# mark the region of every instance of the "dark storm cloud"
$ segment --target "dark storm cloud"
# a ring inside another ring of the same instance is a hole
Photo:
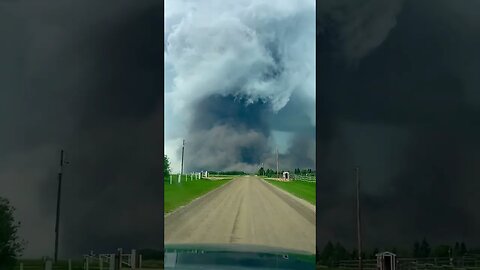
[[[228,169],[232,170],[255,171],[257,166],[262,160],[262,155],[269,151],[268,144],[268,137],[270,133],[269,126],[265,119],[266,115],[271,114],[267,104],[260,102],[246,105],[244,100],[230,96],[226,96],[212,95],[196,103],[194,108],[195,112],[191,123],[189,136],[186,139],[188,143],[187,152],[186,167],[188,171],[209,170],[221,170]]]
[[[267,104],[261,101],[253,104],[248,104],[241,98],[236,98],[233,96],[224,96],[214,95],[205,98],[196,104],[195,111],[191,124],[191,129],[194,130],[210,129],[218,125],[223,125],[227,124],[233,126],[240,126],[248,124],[250,128],[258,130],[266,136],[268,136],[270,132],[266,116],[272,114]]]
[[[212,95],[197,103],[194,108],[195,112],[191,122],[190,133],[186,138],[187,144],[185,167],[187,171],[204,170],[240,170],[248,172],[256,172],[262,163],[269,168],[274,168],[276,164],[269,138],[273,129],[295,132],[286,155],[280,155],[282,168],[290,169],[298,167],[313,168],[315,164],[315,143],[314,139],[315,131],[308,118],[299,108],[303,102],[294,96],[291,101],[277,114],[270,110],[269,104],[262,102],[258,102],[251,104],[246,104],[244,99],[231,96]],[[287,124],[292,122],[297,124]]]
[[[402,7],[403,0],[393,0],[389,1],[375,0],[356,1],[346,0],[326,0],[320,2],[317,8],[317,21],[321,24],[317,28],[317,33],[321,33],[322,37],[322,43],[335,48],[337,56],[345,57],[347,63],[354,64],[381,44],[385,40],[389,33],[396,24],[396,18]]]
[[[186,170],[212,169],[217,170],[233,169],[255,172],[263,163],[273,169],[274,163],[269,161],[275,150],[275,143],[287,149],[289,142],[275,138],[274,131],[287,131],[299,136],[308,137],[309,141],[293,139],[293,143],[312,145],[313,138],[315,97],[314,65],[314,2],[308,1],[285,2],[281,1],[257,1],[245,0],[230,2],[211,0],[206,2],[184,1],[172,1],[167,4],[165,33],[167,44],[165,49],[167,86],[165,90],[166,96],[166,137],[165,148],[171,159],[174,171],[180,171],[181,141],[186,138]],[[304,164],[303,157],[288,155],[290,161],[281,164],[297,164],[291,166],[309,166],[311,162]],[[295,124],[287,124],[293,120]],[[310,156],[309,161],[315,160]]]
[[[269,119],[268,120],[271,125],[271,128],[276,130],[288,132],[291,131],[297,131],[303,134],[310,134],[313,138],[315,135],[315,125],[313,124],[309,114],[304,110],[298,108],[304,108],[309,106],[311,101],[308,97],[301,95],[293,94],[291,98],[289,103],[277,113],[268,115]]]
[[[0,195],[11,199],[17,209],[17,217],[23,223],[20,233],[29,243],[26,250],[26,256],[52,255],[53,246],[55,203],[59,150],[63,147],[71,164],[65,169],[60,237],[60,256],[78,255],[90,250],[110,252],[117,248],[163,247],[161,168],[161,117],[163,108],[160,99],[162,94],[161,73],[163,66],[161,59],[162,3],[155,1],[118,1],[111,3],[92,1],[63,2],[51,1],[46,2],[20,1],[0,3],[0,89],[0,150]]]
[[[319,147],[318,174],[318,241],[320,248],[329,240],[338,240],[353,248],[355,241],[355,208],[353,168],[358,165],[361,169],[365,239],[365,245],[370,248],[399,246],[410,247],[414,241],[425,237],[434,244],[464,241],[471,246],[480,246],[480,235],[477,229],[480,225],[480,215],[471,205],[479,205],[478,180],[480,172],[475,165],[479,160],[480,147],[478,136],[480,132],[478,92],[480,85],[473,75],[480,64],[480,56],[477,48],[480,44],[478,19],[468,10],[477,4],[470,1],[438,1],[433,6],[431,1],[406,1],[396,19],[396,24],[381,43],[358,61],[357,66],[346,66],[329,42],[342,31],[342,27],[327,24],[319,34],[319,112],[318,127],[321,140],[317,142]]]

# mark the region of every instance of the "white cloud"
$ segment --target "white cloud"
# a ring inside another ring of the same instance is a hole
[[[315,120],[315,2],[310,0],[296,1],[260,1],[256,0],[222,1],[217,0],[201,1],[172,1],[165,3],[165,58],[166,62],[165,81],[165,117],[166,128],[170,129],[166,134],[166,149],[171,148],[175,138],[180,138],[194,113],[193,105],[200,100],[211,95],[234,96],[240,97],[248,103],[263,101],[268,103],[273,111],[281,110],[289,101],[294,92],[307,96],[311,103],[303,108],[310,117],[314,126]]]

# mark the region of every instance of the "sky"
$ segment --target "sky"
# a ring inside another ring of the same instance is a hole
[[[97,253],[114,251],[118,248],[163,248],[163,190],[161,178],[162,128],[163,103],[162,78],[163,63],[161,54],[163,5],[158,1],[48,1],[0,1],[0,196],[8,198],[16,209],[16,219],[21,222],[19,236],[28,242],[23,256],[30,257],[53,256],[57,177],[60,151],[63,147],[69,164],[63,171],[59,257],[80,256],[93,250]]]
[[[317,166],[317,242],[322,247],[328,240],[339,241],[352,248],[355,243],[353,167],[360,166],[365,246],[370,247],[409,246],[425,236],[432,244],[466,241],[468,247],[480,245],[479,183],[479,103],[480,37],[479,2],[470,0],[425,0],[383,1],[323,0],[316,5],[316,27],[312,27],[312,4],[307,1],[236,1],[232,4],[210,1],[201,6],[179,1],[170,2],[162,22],[163,6],[159,1],[117,1],[113,4],[95,1],[0,1],[0,195],[9,199],[16,208],[16,218],[22,222],[20,236],[28,241],[25,257],[53,255],[55,205],[59,151],[64,148],[69,164],[64,173],[60,238],[60,256],[75,256],[89,251],[110,252],[116,248],[145,247],[162,248],[163,238],[161,163],[163,149],[171,157],[174,169],[178,169],[181,140],[186,139],[186,170],[217,169],[256,169],[260,163],[272,164],[275,144],[285,167]],[[163,64],[160,50],[162,25],[164,32]],[[162,135],[162,119],[166,125]],[[317,147],[318,159],[313,154]]]
[[[78,256],[93,251],[97,253],[111,252],[119,248],[163,248],[163,187],[161,179],[163,136],[167,138],[165,150],[171,158],[174,169],[178,167],[179,140],[187,139],[187,169],[257,170],[260,163],[273,164],[273,147],[278,146],[282,166],[315,167],[315,61],[315,5],[309,1],[287,2],[236,1],[231,4],[220,1],[204,1],[200,7],[188,1],[167,1],[164,21],[161,1],[117,1],[113,2],[48,0],[42,1],[0,1],[0,196],[8,198],[16,209],[15,218],[21,222],[19,236],[27,242],[24,257],[53,256],[57,178],[60,150],[64,149],[68,164],[63,173],[59,250],[60,257]],[[167,123],[162,135],[162,119]],[[162,37],[165,50],[161,56]]]
[[[274,1],[252,0],[230,1],[211,0],[207,1],[172,1],[165,2],[165,27],[164,31],[165,79],[164,85],[165,97],[165,153],[169,158],[173,172],[179,173],[181,166],[181,142],[185,140],[185,155],[184,170],[188,172],[204,170],[238,170],[248,172],[256,172],[262,166],[273,169],[275,165],[275,152],[278,148],[280,169],[315,168],[315,2],[310,0],[292,1]]]
[[[376,247],[390,249],[395,246],[410,249],[415,241],[425,238],[434,245],[464,241],[468,247],[480,247],[480,213],[476,205],[480,205],[480,145],[478,139],[480,128],[480,81],[478,75],[480,68],[480,18],[478,14],[480,2],[467,0],[451,1],[446,0],[432,1],[421,0],[389,1],[374,0],[362,1],[333,1],[323,0],[317,5],[317,147],[317,245],[321,250],[327,241],[338,241],[351,249],[356,245],[354,166],[360,168],[363,239],[364,247],[372,250]]]

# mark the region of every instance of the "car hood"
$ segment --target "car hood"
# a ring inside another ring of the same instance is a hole
[[[165,269],[315,269],[315,254],[303,251],[273,247],[244,244],[165,244],[165,259],[164,263]]]

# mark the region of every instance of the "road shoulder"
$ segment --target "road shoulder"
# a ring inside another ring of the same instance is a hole
[[[189,208],[193,208],[197,205],[201,204],[201,202],[205,201],[214,196],[218,193],[225,189],[231,183],[237,179],[235,178],[230,180],[226,183],[218,187],[213,189],[202,195],[194,199],[188,203],[182,206],[180,206],[176,209],[168,213],[164,213],[164,219],[165,219],[170,216],[175,216],[182,215],[182,213],[189,210]]]
[[[306,207],[310,209],[315,213],[316,213],[316,206],[305,200],[299,197],[295,196],[295,195],[280,188],[276,186],[261,178],[260,179],[261,181],[267,184],[271,187],[284,194],[288,196],[292,199],[300,203]]]

